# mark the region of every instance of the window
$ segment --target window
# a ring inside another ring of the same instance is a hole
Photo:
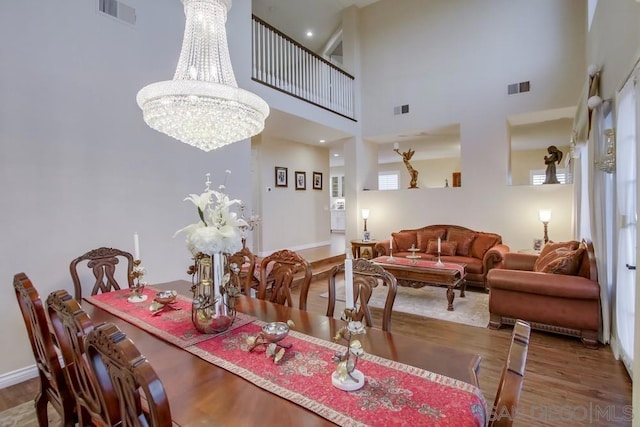
[[[544,168],[539,170],[530,170],[530,185],[541,185],[545,182],[546,174]],[[565,184],[569,182],[569,170],[566,168],[559,168],[556,172],[556,176],[560,184]]]
[[[379,172],[378,177],[378,190],[399,190],[399,171],[393,171],[391,172]]]

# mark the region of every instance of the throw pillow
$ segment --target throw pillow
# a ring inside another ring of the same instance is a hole
[[[455,256],[456,254],[457,242],[441,241],[441,256]],[[437,243],[437,239],[433,239],[428,242],[427,253],[437,255],[438,253]]]
[[[405,252],[413,246],[417,248],[417,241],[416,232],[410,231],[412,232],[404,232],[392,233],[392,235],[394,242],[393,248],[394,252]]]
[[[478,233],[477,237],[475,239],[472,244],[471,251],[471,256],[475,258],[482,259],[487,251],[492,247],[499,243],[500,237],[493,234]]]
[[[477,234],[476,232],[464,231],[463,230],[449,229],[447,236],[447,241],[452,242],[457,242],[456,254],[462,256],[469,256],[471,247],[471,245]]]
[[[538,272],[547,273],[569,275],[576,275],[580,266],[580,262],[585,248],[579,248],[575,250],[568,250],[564,248],[559,248],[545,256],[544,263],[539,267]]]
[[[427,251],[430,240],[436,240],[439,238],[444,239],[445,232],[446,230],[442,228],[436,228],[438,229],[417,230],[417,247],[423,252]]]
[[[550,261],[544,261],[545,257],[559,249],[569,250],[572,251],[578,249],[580,243],[576,241],[568,241],[566,242],[549,242],[544,246],[539,255],[534,265],[534,271],[539,271],[543,262],[547,263]]]

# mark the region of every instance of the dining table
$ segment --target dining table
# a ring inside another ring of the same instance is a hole
[[[191,334],[186,341],[181,337],[168,339],[160,326],[152,326],[164,316],[171,316],[172,309],[159,313],[152,313],[148,308],[156,291],[175,290],[185,303],[189,301],[191,282],[184,279],[147,286],[150,298],[141,305],[151,318],[145,320],[110,308],[105,301],[119,294],[85,297],[82,306],[95,323],[111,322],[117,325],[145,356],[161,380],[167,394],[174,423],[181,426],[263,426],[390,425],[407,425],[412,419],[404,419],[407,405],[413,405],[413,416],[430,416],[434,422],[427,425],[486,425],[488,418],[488,406],[478,386],[477,374],[481,357],[476,353],[374,328],[366,328],[366,333],[358,336],[366,357],[358,365],[365,375],[365,387],[355,392],[342,391],[332,385],[331,374],[335,369],[330,358],[317,361],[319,372],[298,372],[299,381],[288,386],[281,371],[315,346],[331,350],[339,344],[332,339],[345,324],[343,320],[293,308],[242,295],[236,299],[237,319],[236,331],[257,329],[268,322],[291,322],[290,341],[292,345],[278,367],[262,350],[235,356],[248,360],[253,373],[244,366],[238,367],[215,353],[231,343],[224,335],[209,340],[199,334]],[[384,373],[383,369],[391,369],[404,375],[418,389],[411,391],[399,384],[383,385],[384,377],[396,378]],[[355,405],[344,411],[328,409],[316,400],[317,396],[334,401],[347,398]],[[451,406],[453,413],[415,401],[421,393],[432,393],[437,405]],[[296,388],[300,382],[310,385],[313,398],[301,397]],[[386,395],[376,395],[375,386],[385,390]],[[351,415],[367,410],[364,419]],[[457,410],[467,418],[456,419]],[[374,371],[378,372],[377,380],[372,376]],[[183,315],[190,309],[184,305]],[[470,409],[465,406],[468,398]]]

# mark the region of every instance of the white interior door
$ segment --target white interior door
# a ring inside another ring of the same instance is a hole
[[[636,205],[637,185],[636,162],[636,96],[634,79],[630,79],[617,96],[616,177],[617,214],[617,241],[616,295],[615,302],[616,336],[619,344],[620,355],[627,369],[632,373],[634,345],[636,266],[637,212]]]

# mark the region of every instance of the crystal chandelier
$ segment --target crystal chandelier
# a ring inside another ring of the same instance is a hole
[[[263,130],[265,120],[269,113],[269,108],[265,101],[251,92],[238,88],[231,64],[226,35],[225,25],[228,10],[231,6],[231,0],[182,0],[186,17],[184,37],[178,65],[173,80],[153,83],[141,89],[137,95],[137,103],[143,111],[143,119],[151,128],[205,151],[209,151],[256,135]]]

